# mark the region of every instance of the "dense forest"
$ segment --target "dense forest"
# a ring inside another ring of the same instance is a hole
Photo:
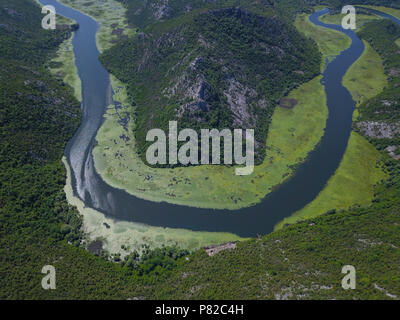
[[[256,164],[264,159],[267,133],[271,117],[275,106],[283,96],[299,85],[310,80],[319,74],[320,56],[314,43],[302,36],[291,26],[281,20],[278,15],[260,16],[243,9],[227,8],[211,10],[197,10],[179,18],[151,25],[133,39],[121,42],[103,54],[101,60],[108,70],[128,85],[128,94],[136,107],[134,112],[137,123],[135,134],[139,153],[145,158],[146,151],[149,145],[146,141],[146,133],[153,128],[160,128],[168,132],[168,121],[177,120],[179,129],[191,128],[199,131],[204,128],[231,129],[254,129],[256,144]]]
[[[151,1],[133,0],[118,0],[127,7],[127,16],[130,23],[140,28],[143,28],[157,21],[162,21],[174,18],[196,9],[203,8],[212,9],[226,7],[242,7],[260,13],[269,13],[273,8],[279,11],[281,15],[285,16],[292,19],[296,13],[303,12],[311,12],[310,6],[317,5],[326,5],[337,9],[349,4],[347,0],[254,0],[250,1],[244,0],[158,0]],[[400,0],[354,0],[351,4],[379,5],[389,7],[400,8]]]
[[[2,234],[11,232],[7,228],[18,228],[18,219],[24,220],[24,224],[36,225],[48,233],[57,231],[60,237],[68,238],[71,243],[80,238],[80,220],[74,209],[62,205],[63,194],[61,187],[64,179],[63,171],[59,162],[67,139],[74,133],[80,121],[79,102],[72,97],[72,90],[60,81],[53,79],[45,66],[47,59],[61,42],[71,36],[71,32],[67,27],[54,31],[41,30],[41,15],[37,6],[25,1],[14,1],[11,7],[5,1],[1,1],[0,14],[2,24],[0,30],[0,85],[2,92],[0,103],[1,146],[0,150],[1,182],[1,218],[8,217],[14,221],[1,224]],[[47,179],[52,180],[49,185]],[[54,209],[58,215],[53,214]],[[47,221],[47,226],[42,222]]]
[[[213,298],[301,299],[308,298],[329,299],[358,298],[371,299],[400,298],[400,237],[400,201],[399,163],[382,150],[389,145],[398,145],[397,140],[369,138],[386,156],[386,164],[390,170],[390,178],[378,188],[373,205],[368,208],[337,212],[332,211],[320,217],[294,225],[264,237],[239,243],[237,248],[210,257],[202,250],[191,254],[175,248],[146,249],[140,258],[136,252],[121,260],[117,255],[113,257],[115,263],[90,253],[81,247],[81,220],[76,209],[68,205],[64,196],[65,171],[60,160],[66,143],[80,122],[79,102],[74,99],[71,88],[51,76],[46,65],[60,43],[71,35],[70,29],[53,31],[41,29],[41,10],[32,0],[0,0],[0,251],[0,299],[7,299],[152,299],[156,298],[177,299]],[[398,101],[398,74],[393,73],[399,66],[393,40],[400,36],[398,28],[390,22],[370,22],[359,35],[366,40],[384,57],[385,67],[390,83],[380,98],[371,99],[362,106],[359,122],[377,120],[392,123],[397,120],[396,112],[392,116],[376,114],[374,110],[384,101]],[[341,267],[346,264],[354,264],[357,269],[358,289],[346,291],[341,288]],[[57,290],[43,290],[41,286],[41,268],[47,264],[55,265],[57,272]]]
[[[63,190],[65,183],[65,170],[60,160],[67,141],[73,134],[80,122],[80,103],[73,97],[72,89],[60,80],[53,78],[45,65],[63,40],[71,36],[70,28],[60,28],[56,30],[45,30],[41,28],[42,15],[40,7],[31,0],[16,0],[10,1],[0,0],[0,199],[0,298],[34,298],[71,297],[79,292],[81,297],[91,297],[90,283],[97,280],[112,279],[114,266],[106,265],[103,259],[90,256],[85,250],[78,248],[81,242],[82,234],[80,229],[82,221],[76,209],[68,205]],[[60,281],[68,285],[60,293],[47,292],[40,288],[42,266],[54,262],[60,271]],[[101,290],[97,290],[93,298],[102,296]],[[83,283],[83,287],[79,289],[78,283]],[[113,290],[108,290],[107,297]]]
[[[127,8],[127,17],[130,23],[140,28],[144,28],[153,23],[159,21],[163,21],[175,18],[197,9],[212,9],[232,7],[244,7],[247,9],[253,8],[260,12],[270,12],[272,5],[272,1],[266,0],[245,1],[239,0],[171,0],[167,1],[159,0],[152,1],[128,0],[117,0],[124,4]]]

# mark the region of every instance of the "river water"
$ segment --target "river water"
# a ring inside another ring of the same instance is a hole
[[[322,81],[325,86],[329,115],[324,135],[319,145],[310,154],[308,160],[298,167],[293,177],[255,206],[234,211],[226,210],[201,209],[164,203],[157,203],[137,198],[122,190],[116,189],[104,182],[94,169],[92,154],[96,134],[103,121],[103,115],[110,100],[111,91],[108,73],[98,60],[99,53],[95,41],[96,32],[99,26],[93,19],[77,11],[62,5],[54,0],[41,0],[41,4],[50,4],[55,6],[57,13],[73,19],[79,23],[80,27],[76,32],[73,41],[76,63],[82,83],[83,99],[82,103],[83,117],[81,126],[68,144],[65,153],[71,168],[73,192],[86,203],[85,205],[102,212],[108,217],[113,219],[171,228],[181,228],[196,231],[225,232],[233,233],[243,237],[252,237],[269,233],[279,221],[301,209],[316,197],[339,166],[347,146],[352,126],[352,115],[355,108],[355,103],[347,89],[342,84],[342,79],[349,67],[360,57],[364,50],[364,43],[350,30],[344,30],[336,25],[328,25],[319,21],[319,17],[326,14],[328,10],[318,11],[310,16],[310,21],[319,26],[334,29],[344,33],[352,39],[352,45],[328,64],[324,72]]]

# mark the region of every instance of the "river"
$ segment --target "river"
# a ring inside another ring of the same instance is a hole
[[[255,206],[234,211],[226,210],[201,209],[164,203],[157,203],[140,199],[122,190],[116,189],[104,182],[94,169],[92,153],[97,131],[103,122],[103,115],[110,100],[111,89],[108,73],[98,60],[99,52],[96,45],[95,37],[99,26],[93,19],[54,0],[41,0],[41,4],[52,4],[56,9],[58,14],[74,19],[81,27],[76,31],[73,41],[76,63],[81,80],[83,97],[82,106],[83,116],[81,126],[68,144],[65,153],[71,168],[72,184],[75,195],[82,199],[86,206],[93,208],[116,220],[128,221],[163,227],[187,229],[195,231],[226,232],[233,233],[243,237],[252,237],[269,233],[277,223],[305,206],[317,196],[337,169],[345,152],[351,132],[353,112],[355,108],[355,103],[347,89],[342,84],[342,79],[349,67],[360,57],[364,50],[364,44],[352,30],[344,30],[339,26],[326,24],[319,21],[319,17],[327,13],[327,9],[315,13],[310,16],[310,21],[319,26],[334,29],[344,33],[352,39],[352,45],[328,64],[323,74],[322,82],[325,86],[329,114],[324,135],[319,145],[310,154],[307,160],[298,167],[293,177]]]

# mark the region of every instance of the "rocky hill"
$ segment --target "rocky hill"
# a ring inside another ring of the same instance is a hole
[[[148,27],[135,38],[121,43],[104,53],[101,58],[105,66],[122,81],[127,83],[130,96],[137,106],[136,112],[137,124],[136,136],[140,154],[145,154],[148,144],[144,142],[149,129],[160,128],[167,131],[168,121],[177,120],[180,128],[254,129],[256,138],[256,161],[262,160],[265,155],[265,144],[270,118],[277,102],[288,92],[296,86],[316,76],[319,71],[320,57],[314,44],[303,37],[277,14],[273,12],[267,15],[258,15],[245,8],[199,9],[171,20],[154,24]]]
[[[138,27],[142,28],[155,22],[163,21],[174,18],[200,8],[215,8],[240,6],[252,7],[256,7],[262,10],[270,7],[273,1],[267,0],[239,1],[241,0],[156,0],[152,1],[130,0],[118,0],[127,6],[127,17],[132,24]]]

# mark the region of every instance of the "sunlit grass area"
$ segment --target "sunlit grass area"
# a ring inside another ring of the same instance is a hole
[[[315,200],[302,209],[291,216],[285,219],[276,226],[276,229],[282,228],[283,225],[314,217],[334,209],[338,210],[345,209],[357,205],[367,205],[371,203],[374,193],[374,186],[386,177],[385,173],[378,163],[381,157],[378,151],[367,140],[357,133],[353,132],[350,137],[347,149],[343,159],[335,174],[330,180]],[[381,92],[387,83],[381,58],[377,53],[365,40],[365,51],[358,61],[350,67],[343,79],[343,83],[348,89],[357,103],[357,105],[375,96]]]
[[[350,67],[343,80],[343,85],[349,90],[357,104],[357,106],[380,93],[387,84],[387,78],[384,72],[382,60],[378,53],[370,46],[368,42],[364,41],[365,46],[365,50],[362,56]]]
[[[100,28],[96,35],[97,45],[100,52],[102,52],[110,47],[117,41],[122,38],[125,38],[134,34],[135,30],[129,27],[125,15],[126,8],[120,2],[113,0],[96,0],[95,2],[91,0],[60,0],[60,2],[66,5],[78,10],[91,17],[100,23]]]
[[[75,64],[75,56],[73,50],[72,40],[74,36],[74,33],[72,33],[71,37],[63,42],[59,47],[55,55],[48,64],[49,69],[52,74],[58,78],[63,80],[67,84],[72,87],[74,91],[74,95],[78,101],[82,101],[82,94],[81,81],[79,77],[77,68]],[[59,15],[58,14],[56,20],[57,25],[71,25],[77,22],[73,20]],[[42,8],[42,4],[37,0],[34,1]]]
[[[306,36],[312,39],[317,43],[320,50],[323,56],[323,62],[322,70],[326,67],[327,62],[331,61],[339,54],[343,51],[350,47],[351,39],[342,33],[338,31],[314,25],[309,19],[309,14],[301,14],[297,16],[295,23],[296,28]]]
[[[316,199],[310,203],[304,208],[293,215],[285,219],[276,226],[275,229],[280,229],[286,224],[290,224],[326,213],[330,210],[336,210],[347,209],[351,207],[360,205],[363,206],[370,204],[374,196],[374,186],[379,182],[386,177],[386,175],[379,164],[381,157],[380,153],[364,138],[357,133],[352,132],[346,152],[340,166],[333,177],[328,181],[326,186]]]
[[[74,89],[74,96],[79,100],[77,101],[82,101],[82,92],[81,81],[78,74],[77,68],[75,64],[75,56],[73,52],[73,47],[72,42],[73,36],[69,39],[65,40],[60,46],[54,58],[49,64],[49,68],[52,74],[59,78],[60,78]]]

